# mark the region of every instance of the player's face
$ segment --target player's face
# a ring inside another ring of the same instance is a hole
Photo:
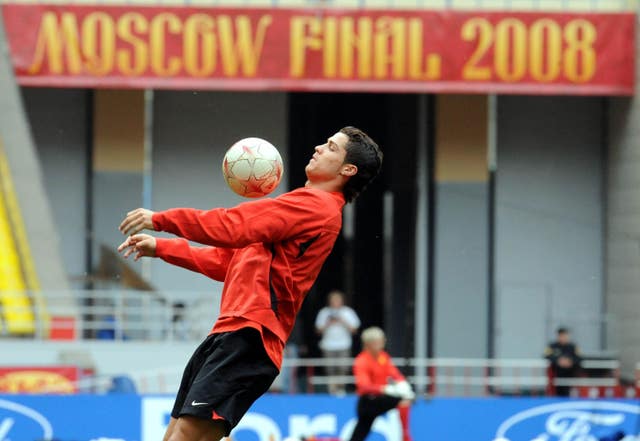
[[[313,181],[328,181],[334,179],[345,171],[345,166],[346,149],[349,139],[344,133],[338,132],[332,136],[323,144],[315,147],[315,151],[305,169],[308,178]]]
[[[384,349],[386,343],[384,338],[379,338],[368,341],[365,345],[367,350],[373,354],[377,354]]]

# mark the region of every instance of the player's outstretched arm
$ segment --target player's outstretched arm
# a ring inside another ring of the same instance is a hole
[[[210,247],[192,247],[185,239],[168,239],[158,238],[145,234],[138,234],[129,237],[118,247],[118,251],[123,253],[125,259],[133,254],[136,261],[143,257],[157,257],[169,263],[204,275],[218,281],[224,281],[229,262],[235,250]]]
[[[156,257],[156,238],[146,234],[136,234],[138,235],[129,236],[118,248],[118,252],[122,252],[125,259],[134,254],[134,261],[136,261],[143,257]]]
[[[221,282],[225,279],[229,263],[235,250],[231,249],[212,247],[208,246],[202,247],[195,247],[190,245],[187,240],[178,238],[173,239],[157,238],[156,256],[169,263],[204,275],[210,278]]]
[[[250,244],[260,242],[267,243],[281,241],[295,235],[309,226],[311,221],[321,218],[325,220],[322,214],[326,201],[311,192],[303,195],[289,193],[273,199],[265,199],[243,203],[235,207],[227,209],[219,208],[206,211],[187,208],[177,208],[155,213],[152,218],[155,230],[168,232],[189,240],[211,246],[229,248],[241,248]]]
[[[146,229],[149,230],[155,230],[152,219],[154,212],[150,210],[142,208],[138,208],[127,213],[124,220],[120,223],[119,230],[126,235],[134,235]]]

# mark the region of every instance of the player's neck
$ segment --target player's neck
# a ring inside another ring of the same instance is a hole
[[[309,180],[307,180],[305,184],[305,188],[312,188],[329,192],[338,192],[342,191],[343,186],[343,182],[335,180],[316,182]]]

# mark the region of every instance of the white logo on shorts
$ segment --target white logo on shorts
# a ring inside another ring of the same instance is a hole
[[[208,405],[208,403],[204,402],[196,402],[194,399],[191,404],[193,406],[197,406]]]

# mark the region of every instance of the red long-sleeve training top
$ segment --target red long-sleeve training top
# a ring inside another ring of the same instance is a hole
[[[212,333],[232,331],[247,327],[259,329],[267,353],[277,367],[281,367],[284,345],[291,331],[305,296],[315,281],[324,262],[332,249],[342,224],[342,208],[345,202],[342,193],[308,188],[301,188],[274,198],[247,202],[230,209],[219,208],[206,211],[186,208],[173,209],[155,213],[152,218],[155,230],[173,233],[183,238],[211,246],[202,248],[191,247],[185,240],[157,239],[156,255],[168,262],[203,274],[213,279],[224,282],[219,318],[213,326]]]
[[[388,384],[390,378],[396,381],[403,381],[406,379],[399,371],[392,362],[391,358],[387,352],[381,351],[375,358],[369,351],[363,350],[355,359],[353,369],[356,383],[357,395],[363,395],[370,394],[379,395],[383,393],[384,386]]]

